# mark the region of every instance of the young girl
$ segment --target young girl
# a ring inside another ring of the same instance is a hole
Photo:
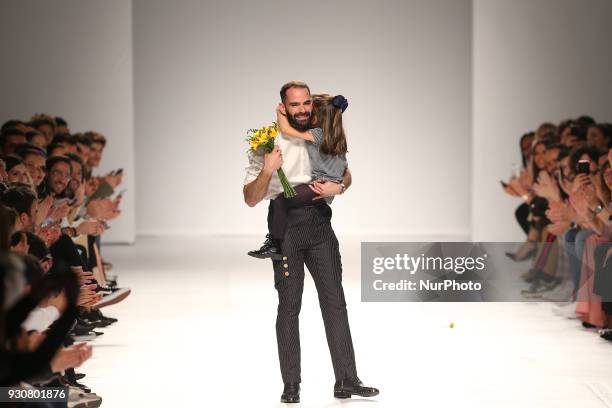
[[[277,119],[279,130],[284,136],[305,139],[312,169],[312,180],[329,181],[342,184],[343,176],[347,167],[346,155],[347,149],[346,139],[342,124],[342,114],[348,106],[348,101],[342,95],[332,96],[325,94],[314,94],[313,99],[313,122],[316,127],[307,131],[299,131],[291,127],[286,116],[277,110]],[[294,198],[285,198],[282,194],[273,200],[269,210],[268,219],[269,233],[265,242],[259,250],[249,251],[249,255],[262,259],[267,258],[278,259],[282,257],[280,249],[280,242],[284,234],[287,221],[287,211],[292,208],[296,208],[314,204],[313,199],[319,195],[307,185],[303,184],[295,187],[297,194]],[[332,201],[333,197],[324,198],[329,205]]]

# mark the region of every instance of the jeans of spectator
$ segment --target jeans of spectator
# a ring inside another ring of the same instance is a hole
[[[580,283],[580,275],[585,241],[589,236],[593,234],[593,231],[576,228],[572,228],[564,234],[565,247],[566,247],[568,253],[570,273],[571,275],[575,290],[578,290]]]

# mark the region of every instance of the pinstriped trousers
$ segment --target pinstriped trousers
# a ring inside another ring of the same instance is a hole
[[[287,215],[287,226],[281,247],[285,260],[273,260],[274,280],[279,300],[276,324],[276,330],[281,374],[284,383],[301,383],[299,319],[304,281],[304,264],[308,268],[316,286],[329,349],[336,380],[357,376],[354,352],[350,331],[344,294],[342,286],[342,267],[338,241],[331,226],[331,208],[323,201],[317,205],[291,209]]]

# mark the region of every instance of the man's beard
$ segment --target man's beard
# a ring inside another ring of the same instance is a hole
[[[290,125],[295,129],[301,131],[307,131],[311,126],[311,120],[312,116],[310,112],[308,112],[303,114],[303,115],[307,115],[307,119],[305,123],[298,122],[294,117],[294,116],[288,113],[287,114],[287,118]]]

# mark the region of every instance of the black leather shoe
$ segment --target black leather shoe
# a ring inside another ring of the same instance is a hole
[[[356,377],[336,381],[334,388],[334,397],[343,399],[347,398],[351,398],[352,395],[357,395],[363,397],[371,397],[375,396],[379,394],[379,390],[375,388],[371,387],[367,387],[363,385],[361,381]]]
[[[282,254],[280,252],[280,244],[278,240],[271,238],[269,234],[267,234],[266,239],[260,249],[251,251],[248,252],[248,255],[261,259],[270,258],[277,260],[282,258]]]
[[[299,393],[300,391],[300,387],[299,383],[286,383],[283,392],[281,396],[281,402],[286,403],[300,403],[300,397]]]

